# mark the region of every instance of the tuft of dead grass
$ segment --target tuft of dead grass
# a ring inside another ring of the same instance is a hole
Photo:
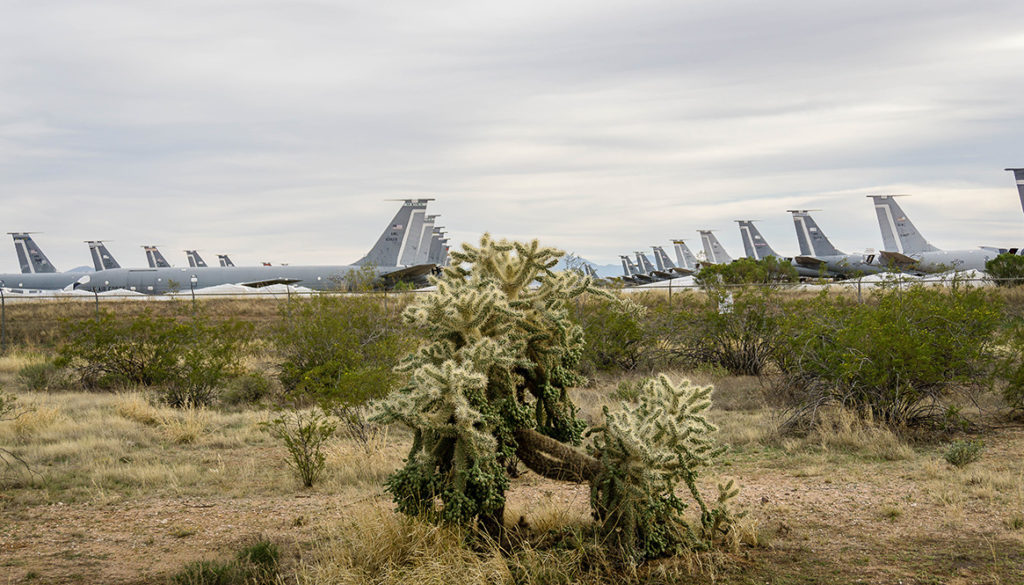
[[[139,392],[127,392],[119,395],[115,407],[117,414],[127,419],[149,426],[154,426],[159,424],[162,420],[162,416],[159,410],[147,399],[145,395]]]
[[[206,408],[191,406],[177,409],[168,409],[161,413],[159,422],[163,430],[164,436],[170,441],[177,444],[190,444],[195,442],[204,435],[208,425],[209,416]]]
[[[440,526],[405,517],[379,506],[356,509],[351,518],[319,539],[310,559],[297,567],[295,578],[299,585],[359,585],[370,583],[382,585],[415,583],[419,585],[446,585],[457,582],[461,585],[513,583],[513,577],[498,547],[491,543],[482,543],[477,551],[466,546],[467,531],[453,526]]]

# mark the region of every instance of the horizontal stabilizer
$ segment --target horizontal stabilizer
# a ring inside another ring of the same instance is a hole
[[[793,259],[798,265],[802,266],[816,269],[822,266],[827,264],[824,260],[811,256],[798,256]]]
[[[251,288],[260,288],[277,284],[290,285],[300,282],[303,279],[291,278],[272,278],[263,280],[237,283],[240,285]]]
[[[898,266],[909,266],[917,264],[918,261],[904,254],[890,251],[880,251],[879,254],[884,263],[891,263]]]

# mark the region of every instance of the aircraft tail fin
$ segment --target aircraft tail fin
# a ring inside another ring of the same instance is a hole
[[[420,240],[417,247],[416,254],[412,261],[414,265],[429,263],[429,259],[434,231],[433,230],[436,219],[440,215],[436,214],[426,215],[423,221]]]
[[[780,258],[781,256],[775,251],[771,247],[763,237],[752,220],[737,220],[743,242],[745,252],[748,258],[756,260],[762,260],[770,256]]]
[[[677,267],[674,264],[661,246],[652,246],[655,257],[655,261],[658,269],[664,271],[669,271]]]
[[[648,257],[644,253],[640,251],[636,251],[635,255],[639,269],[643,274],[650,274],[654,272],[655,268]]]
[[[157,247],[153,245],[143,246],[145,251],[148,264],[150,268],[164,268],[171,267],[169,263],[164,257]]]
[[[801,256],[810,257],[839,256],[844,254],[833,245],[816,223],[807,210],[789,210],[793,217]]]
[[[427,203],[432,199],[405,199],[402,206],[380,236],[375,244],[365,256],[353,263],[357,265],[371,265],[379,267],[392,267],[399,266],[401,260],[410,260],[415,257],[415,250],[418,246],[423,226],[423,220]],[[409,247],[411,242],[415,242],[410,252]]]
[[[29,233],[11,233],[13,238],[22,273],[55,273],[56,269],[34,241]]]
[[[1011,171],[1014,173],[1014,177],[1018,190],[1022,206],[1024,209],[1024,168],[1008,168],[1004,170]]]
[[[87,241],[89,247],[95,270],[100,271],[121,268],[120,264],[115,260],[106,247],[103,241]]]
[[[222,267],[234,267],[235,265],[231,260],[227,254],[218,254],[219,265]]]
[[[685,243],[684,239],[673,239],[674,250],[677,258],[677,263],[679,267],[691,270],[696,270],[698,266],[698,262],[696,257]]]
[[[197,250],[185,250],[186,255],[189,263],[189,266],[195,268],[204,268],[208,266],[207,264],[198,253]]]
[[[939,251],[936,247],[932,245],[920,234],[896,201],[894,195],[873,195],[868,196],[873,200],[883,240],[884,250],[908,254],[924,252]]]
[[[708,262],[716,264],[725,264],[730,263],[732,259],[714,234],[711,230],[699,230],[701,237],[704,250]]]

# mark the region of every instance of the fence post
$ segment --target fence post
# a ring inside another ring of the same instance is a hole
[[[6,353],[6,320],[5,297],[2,285],[0,287],[0,353]]]

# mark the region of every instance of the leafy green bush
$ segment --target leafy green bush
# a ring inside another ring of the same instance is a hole
[[[400,384],[402,378],[391,369],[415,344],[415,333],[404,325],[399,315],[401,307],[393,298],[389,307],[380,297],[369,295],[353,296],[321,296],[289,302],[283,310],[283,318],[273,337],[275,346],[282,359],[279,377],[285,389],[311,397],[326,405],[357,405],[385,395]]]
[[[876,419],[895,425],[941,422],[944,409],[940,401],[954,387],[983,387],[992,377],[994,333],[1000,320],[1000,299],[985,290],[960,285],[947,289],[914,285],[906,289],[885,288],[875,293],[870,303],[860,304],[842,296],[823,293],[785,321],[786,336],[776,357],[784,376],[781,384],[797,413],[813,413],[826,402],[834,401],[857,410],[870,410]],[[797,423],[803,416],[798,416],[790,422]]]
[[[798,281],[798,274],[795,268],[786,260],[771,256],[761,260],[755,260],[748,258],[741,258],[727,264],[716,264],[704,266],[694,277],[695,282],[703,286],[709,286],[713,287],[752,284],[773,284]]]
[[[982,441],[978,440],[956,440],[951,443],[945,452],[944,457],[947,462],[956,467],[963,467],[980,459],[984,446]]]
[[[628,298],[594,298],[582,303],[577,312],[577,319],[582,328],[587,343],[583,351],[583,361],[598,370],[620,369],[630,371],[636,369],[652,360],[651,348],[651,338],[645,328],[644,318],[648,310],[642,305]]]
[[[59,349],[59,356],[55,363],[60,367],[69,367],[77,371],[84,386],[92,388],[107,388],[137,385],[162,386],[164,400],[172,406],[205,405],[211,401],[216,387],[231,370],[252,333],[251,325],[235,320],[213,321],[201,313],[192,313],[184,317],[156,316],[148,309],[131,319],[121,319],[110,312],[101,312],[98,318],[64,323],[64,342]]]
[[[289,454],[288,464],[294,470],[305,487],[311,487],[321,474],[325,466],[326,455],[323,451],[324,444],[334,433],[336,425],[322,410],[314,409],[307,412],[297,411],[286,413],[264,424],[265,428],[276,438],[284,442]]]
[[[766,372],[771,364],[782,333],[781,322],[787,308],[778,291],[771,287],[755,286],[730,287],[715,286],[708,288],[705,299],[694,297],[683,303],[666,304],[651,311],[652,319],[651,326],[660,340],[664,359],[676,362],[691,368],[705,367],[722,368],[735,375],[760,375]]]
[[[985,269],[994,282],[1000,286],[1014,286],[1024,283],[1024,256],[1008,254],[1001,254],[986,262]]]
[[[997,376],[1006,383],[1001,392],[1008,406],[1017,411],[1024,411],[1024,325],[1019,323],[1010,327],[1004,332],[1001,347],[1001,353],[998,359],[997,370]]]

